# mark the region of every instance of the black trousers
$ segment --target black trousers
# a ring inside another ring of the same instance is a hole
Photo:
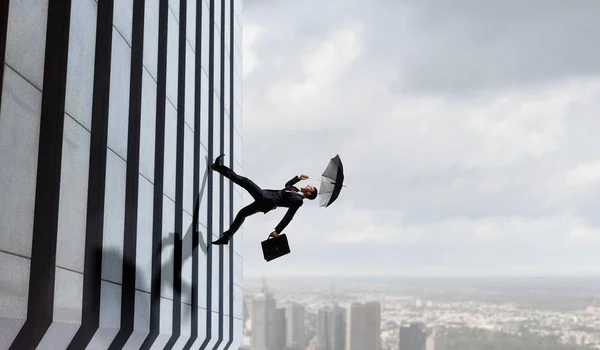
[[[252,181],[246,177],[238,175],[231,169],[223,165],[221,165],[215,170],[233,182],[246,190],[253,198],[254,202],[241,209],[237,214],[230,227],[227,231],[223,232],[223,235],[229,238],[237,232],[247,217],[255,214],[261,211],[262,206],[261,203],[264,199],[263,190]]]

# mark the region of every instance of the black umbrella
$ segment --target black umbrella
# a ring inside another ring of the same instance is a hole
[[[320,207],[327,207],[333,203],[338,197],[343,186],[344,177],[343,170],[343,166],[339,155],[337,155],[331,159],[321,178],[321,184],[318,190],[320,199]]]

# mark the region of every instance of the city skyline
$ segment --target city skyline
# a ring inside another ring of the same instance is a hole
[[[405,284],[347,281],[341,285],[327,286],[305,280],[303,288],[273,279],[262,279],[260,285],[250,284],[245,287],[245,303],[252,303],[263,298],[266,289],[272,301],[272,310],[281,312],[287,319],[286,324],[289,328],[290,306],[302,309],[306,316],[303,333],[307,336],[303,346],[286,347],[286,350],[351,350],[355,349],[408,350],[476,350],[504,344],[507,350],[568,350],[600,349],[600,310],[597,305],[600,290],[570,283],[566,280],[516,286],[508,284],[494,283],[476,286],[466,285],[460,288],[446,284]],[[256,332],[252,311],[245,323],[245,343],[251,342]],[[344,342],[335,339],[337,318],[332,316],[336,313],[345,316]],[[365,342],[366,337],[377,337],[381,345]],[[273,324],[271,329],[276,329],[281,325]],[[264,349],[249,347],[255,350]]]

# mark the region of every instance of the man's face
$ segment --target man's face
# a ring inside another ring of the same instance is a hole
[[[306,185],[306,186],[301,189],[301,190],[305,195],[309,195],[313,193],[314,189],[314,187],[310,185]]]

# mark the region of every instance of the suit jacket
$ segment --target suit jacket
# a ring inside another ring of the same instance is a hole
[[[278,207],[287,207],[288,209],[286,213],[275,229],[276,232],[281,233],[293,218],[297,210],[302,206],[303,202],[304,196],[295,192],[289,191],[285,191],[301,180],[296,176],[288,181],[285,185],[284,189],[278,190],[265,190],[265,198],[269,203],[268,208],[264,211],[265,213]]]

